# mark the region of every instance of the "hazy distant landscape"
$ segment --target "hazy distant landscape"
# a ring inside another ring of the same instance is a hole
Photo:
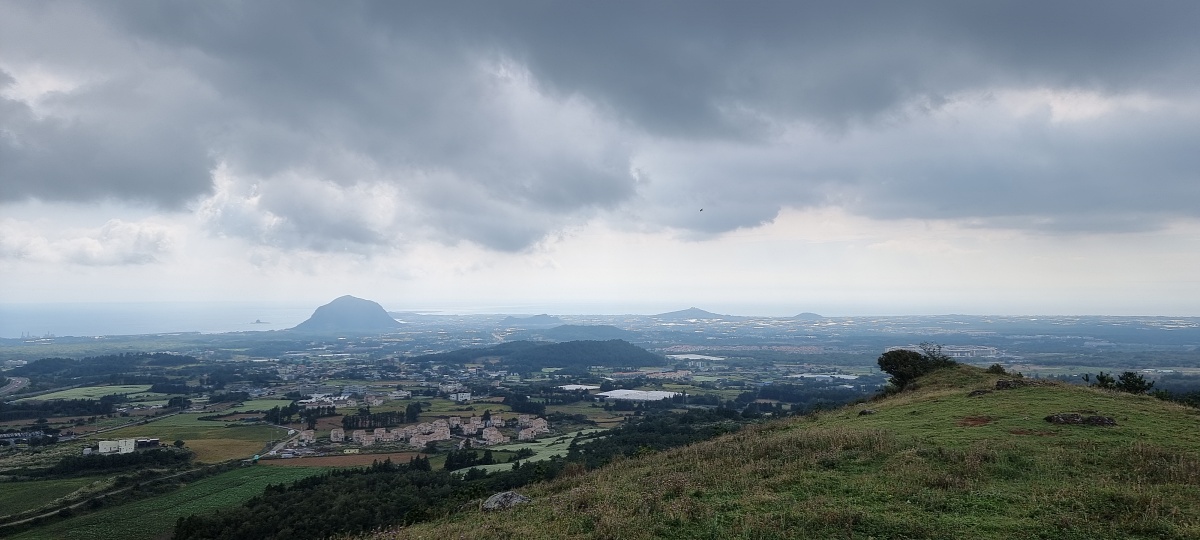
[[[651,2],[196,0],[127,2],[0,0],[0,538],[145,540],[606,539],[1200,539],[1200,2],[975,2],[655,0]]]
[[[369,300],[343,295],[288,328],[247,331],[134,334],[114,318],[112,335],[43,335],[1,339],[0,500],[7,500],[0,533],[18,538],[110,537],[116,530],[134,538],[285,537],[319,537],[425,522],[450,508],[503,487],[526,487],[552,500],[558,476],[609,470],[612,459],[669,450],[775,422],[838,422],[848,408],[889,407],[881,397],[899,391],[881,352],[930,350],[963,369],[964,382],[1004,374],[1062,389],[1094,386],[1107,377],[1143,381],[1156,391],[1158,402],[1200,404],[1200,319],[1181,317],[990,317],[986,316],[828,317],[806,312],[789,318],[716,314],[695,307],[651,315],[493,314],[450,315],[395,311]],[[316,501],[349,490],[360,504],[390,506],[395,512],[350,518]],[[946,420],[968,426],[991,424],[1009,416],[973,415],[969,407]],[[409,491],[409,482],[433,473],[442,491]],[[274,492],[266,486],[309,478],[321,477]],[[899,395],[924,395],[916,383]],[[707,474],[708,462],[695,464],[695,474]],[[914,531],[894,522],[882,530]],[[131,451],[109,449],[126,439]],[[371,486],[395,484],[386,494]],[[506,419],[490,425],[479,416]],[[1018,422],[1011,432],[1034,429]]]

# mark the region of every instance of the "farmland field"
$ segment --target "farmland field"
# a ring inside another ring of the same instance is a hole
[[[262,399],[258,400],[252,400],[246,401],[240,405],[221,411],[224,413],[234,413],[256,411],[265,412],[277,406],[282,408],[291,404],[292,400],[268,399]]]
[[[550,436],[538,441],[534,441],[501,445],[492,448],[499,451],[515,452],[522,449],[529,449],[534,451],[534,456],[520,460],[522,464],[539,461],[546,460],[555,455],[565,456],[572,441],[576,436],[605,430],[599,429],[586,429],[558,436]],[[502,463],[491,465],[477,467],[490,472],[508,470],[512,468],[512,463]]]
[[[580,414],[584,415],[590,420],[596,422],[598,426],[606,428],[614,427],[624,421],[625,417],[621,412],[607,411],[599,407],[591,407],[590,404],[580,403],[575,403],[567,405],[555,405],[547,406],[546,411],[548,413],[556,412],[573,415]]]
[[[149,540],[170,535],[178,518],[237,505],[260,493],[269,484],[289,483],[298,479],[324,472],[324,468],[278,467],[255,467],[242,468],[200,480],[168,494],[140,500],[62,521],[17,535],[12,538],[26,539]]]
[[[17,401],[39,400],[37,401],[64,399],[97,399],[106,395],[117,394],[130,394],[130,399],[135,399],[139,396],[157,397],[166,396],[166,394],[149,393],[150,385],[116,385],[112,386],[94,386],[75,388],[24,399]]]
[[[180,414],[143,424],[119,429],[103,434],[107,438],[122,438],[151,437],[158,438],[163,442],[169,444],[176,440],[183,440],[188,448],[195,452],[198,461],[210,463],[232,459],[249,457],[260,452],[268,441],[277,440],[285,436],[286,432],[279,428],[267,425],[239,425],[216,421],[198,420],[198,414]]]
[[[38,508],[70,494],[95,482],[103,482],[106,478],[92,476],[76,478],[19,482],[6,482],[0,483],[0,515],[10,515]]]

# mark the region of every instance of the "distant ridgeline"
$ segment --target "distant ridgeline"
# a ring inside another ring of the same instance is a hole
[[[8,375],[25,377],[56,376],[71,378],[98,376],[130,372],[141,366],[153,366],[157,367],[176,366],[198,363],[197,359],[190,356],[167,353],[124,353],[78,359],[64,358],[43,358],[7,371]]]
[[[523,372],[539,371],[544,368],[563,368],[569,371],[585,370],[590,366],[600,366],[618,368],[630,368],[665,365],[666,359],[622,340],[601,341],[572,341],[560,343],[551,343],[524,341],[516,341],[485,348],[473,348],[408,358],[413,362],[448,363],[465,363],[495,361],[498,366],[512,371]]]

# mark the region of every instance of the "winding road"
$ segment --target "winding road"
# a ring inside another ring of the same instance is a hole
[[[0,389],[0,396],[15,393],[29,384],[29,379],[20,377],[10,377],[7,385]]]

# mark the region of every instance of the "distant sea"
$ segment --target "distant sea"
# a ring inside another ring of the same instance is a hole
[[[153,302],[149,303],[66,303],[44,304],[0,304],[0,338],[41,337],[45,335],[66,336],[130,335],[187,332],[217,333],[249,331],[279,330],[293,327],[307,319],[317,306],[310,304],[300,305],[228,302],[224,303],[183,303]]]

